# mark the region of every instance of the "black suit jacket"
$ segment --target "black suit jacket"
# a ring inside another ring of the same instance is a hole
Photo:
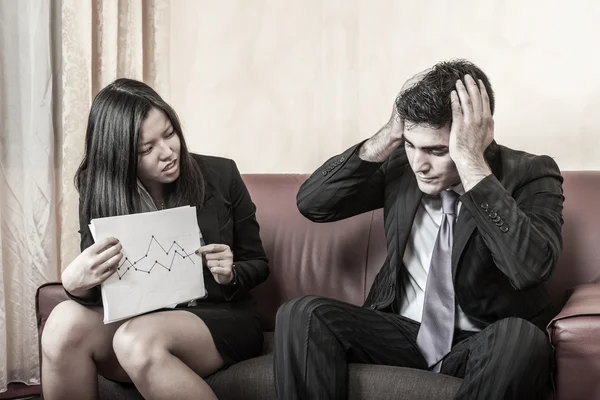
[[[518,317],[528,320],[543,329],[556,312],[544,283],[550,275],[561,252],[562,206],[563,202],[562,179],[558,166],[550,157],[533,155],[504,147],[493,142],[484,154],[493,173],[459,198],[462,206],[455,226],[452,265],[456,300],[466,315],[482,328],[498,320],[509,317]],[[407,274],[402,262],[403,255],[422,195],[402,145],[383,163],[372,163],[361,160],[358,155],[361,143],[328,160],[304,183],[297,196],[298,207],[303,215],[315,222],[335,221],[368,211],[383,207],[388,255],[371,288],[364,306],[380,310],[390,307],[396,313],[399,308],[396,300],[403,298],[402,292]]]
[[[193,159],[199,166],[205,180],[205,194],[202,208],[197,208],[197,219],[205,244],[217,243],[227,244],[233,252],[236,271],[236,285],[219,285],[205,265],[204,276],[207,296],[203,301],[233,301],[247,298],[249,290],[266,280],[269,274],[268,261],[264,251],[259,233],[259,226],[255,216],[256,208],[252,201],[235,163],[232,159],[192,154]],[[81,251],[94,243],[87,222],[80,216]],[[100,287],[97,286],[92,299],[81,299],[66,293],[73,299],[85,305],[101,305]]]

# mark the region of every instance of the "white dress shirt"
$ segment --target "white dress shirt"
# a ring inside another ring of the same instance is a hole
[[[424,303],[424,298],[427,279],[434,247],[443,215],[440,198],[423,195],[414,220],[403,258],[403,262],[408,272],[408,277],[404,289],[404,296],[399,314],[421,323]],[[456,303],[456,318],[455,325],[459,330],[479,331]],[[461,195],[465,192],[463,186],[460,184],[449,189]],[[459,201],[457,208],[457,219],[459,215],[461,205]]]

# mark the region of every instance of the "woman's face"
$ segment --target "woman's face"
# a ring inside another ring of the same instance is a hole
[[[138,154],[138,162],[137,171],[138,177],[145,187],[149,189],[164,184],[170,183],[174,181],[178,178],[180,171],[180,140],[171,123],[163,111],[153,108],[149,112],[146,119],[141,124],[137,148]]]

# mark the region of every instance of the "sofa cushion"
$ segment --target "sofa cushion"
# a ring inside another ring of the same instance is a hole
[[[460,379],[444,375],[407,368],[361,364],[349,364],[349,386],[350,394],[349,399],[365,399],[374,400],[397,399],[426,400],[445,400],[452,399],[460,384]],[[227,369],[212,376],[207,379],[219,399],[234,400],[276,400],[273,372],[273,361],[272,354],[268,354],[236,364]]]
[[[123,384],[114,382],[107,379],[101,376],[98,377],[99,400],[143,400],[143,397],[139,393],[133,384]]]
[[[445,400],[452,399],[460,384],[461,379],[435,373],[407,368],[361,364],[349,364],[349,387],[351,400],[382,400],[386,399],[437,400]],[[211,376],[206,379],[220,400],[276,400],[273,371],[273,332],[265,332],[265,354],[259,357],[251,359],[235,364],[230,367]],[[137,400],[142,398],[131,385],[123,385],[111,382],[103,378],[99,378],[100,391],[103,399],[128,400]]]

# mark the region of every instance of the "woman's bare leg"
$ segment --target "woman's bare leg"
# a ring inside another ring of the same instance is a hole
[[[120,363],[145,399],[190,399],[217,400],[214,392],[202,378],[214,373],[223,366],[223,361],[215,346],[213,339],[205,323],[197,316],[187,311],[175,310],[144,315],[128,321],[119,328],[114,336],[113,347]]]
[[[41,339],[42,349],[42,389],[45,400],[84,399],[94,400],[98,398],[97,375],[100,374],[119,381],[130,381],[124,370],[120,367],[112,347],[112,341],[115,332],[122,323],[118,322],[105,325],[103,321],[103,310],[99,307],[85,307],[69,299],[57,305],[51,313],[44,328]]]

